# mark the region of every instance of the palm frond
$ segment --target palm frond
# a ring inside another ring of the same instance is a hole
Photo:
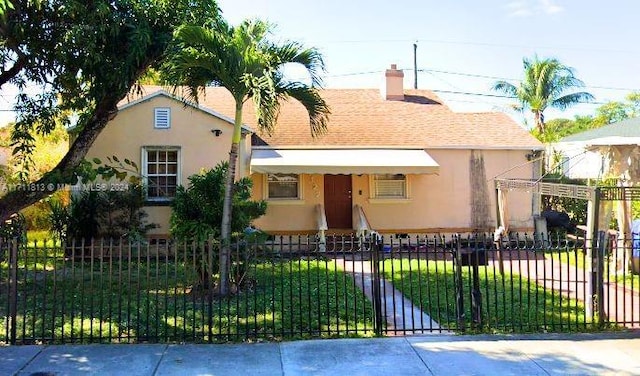
[[[305,48],[300,44],[296,42],[285,42],[287,43],[276,45],[271,45],[269,48],[269,53],[277,59],[279,65],[289,64],[291,63],[303,66],[311,79],[311,86],[321,88],[323,83],[322,75],[325,71],[325,65],[322,56],[318,50],[314,48]]]
[[[569,94],[565,95],[556,99],[552,102],[552,106],[559,109],[565,109],[572,105],[585,102],[594,100],[595,99],[593,95],[587,92],[576,92]]]
[[[514,85],[506,81],[500,80],[501,81],[496,81],[492,87],[492,90],[495,91],[502,92],[502,93],[516,97],[518,96],[518,88]]]
[[[292,83],[288,84],[282,89],[281,94],[294,99],[304,106],[309,116],[310,126],[311,136],[316,137],[326,133],[329,116],[331,112],[329,107],[325,100],[322,98],[318,89],[304,85]]]

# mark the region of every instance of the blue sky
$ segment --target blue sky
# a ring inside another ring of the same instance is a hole
[[[587,90],[596,96],[596,104],[583,104],[563,113],[551,110],[546,113],[547,119],[593,113],[598,104],[613,100],[622,100],[631,90],[640,90],[640,33],[637,28],[640,0],[583,1],[577,0],[456,0],[452,1],[410,0],[381,1],[377,0],[325,0],[303,1],[281,0],[217,0],[226,18],[235,25],[247,17],[259,17],[277,24],[275,38],[296,40],[321,49],[328,69],[324,86],[336,88],[380,88],[384,69],[393,63],[405,69],[405,87],[413,86],[413,43],[417,41],[418,68],[425,71],[418,73],[418,88],[436,90],[445,103],[456,111],[477,111],[508,110],[511,101],[489,96],[497,94],[489,89],[496,78],[520,79],[522,70],[522,57],[555,57],[575,70],[577,76],[585,82]],[[9,112],[0,112],[0,123],[6,122]],[[5,89],[2,96],[5,101],[11,94]],[[11,107],[9,102],[0,104],[1,109]],[[457,94],[445,92],[473,93],[482,95]]]
[[[490,87],[496,78],[517,79],[521,77],[523,56],[555,57],[565,64],[574,68],[577,76],[585,82],[586,90],[594,94],[598,103],[581,105],[563,113],[553,111],[547,112],[547,118],[571,117],[575,114],[591,114],[599,103],[621,99],[632,90],[640,90],[640,34],[636,26],[640,9],[640,2],[635,0],[586,1],[572,0],[463,0],[453,1],[407,0],[383,1],[344,0],[302,1],[278,0],[218,0],[225,18],[235,24],[248,17],[259,17],[277,24],[275,37],[296,40],[320,49],[324,56],[328,71],[325,80],[325,87],[376,88],[381,86],[384,69],[394,62],[405,69],[405,87],[413,86],[413,44],[416,40],[418,69],[427,70],[418,74],[418,88],[435,89],[448,105],[459,111],[474,111],[507,110],[508,101],[490,96],[446,93],[442,91],[492,95]]]

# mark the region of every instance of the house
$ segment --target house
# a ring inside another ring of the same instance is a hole
[[[402,85],[404,73],[393,65],[386,72],[382,91],[371,89],[326,89],[321,92],[331,109],[327,135],[311,137],[305,109],[297,103],[283,103],[277,126],[272,134],[260,134],[250,103],[245,106],[245,125],[238,166],[241,175],[250,176],[254,183],[253,197],[268,201],[267,213],[255,222],[256,226],[274,234],[313,234],[322,229],[325,218],[329,231],[375,230],[381,233],[405,234],[444,231],[462,232],[490,229],[496,226],[494,177],[537,179],[539,166],[530,160],[544,148],[538,141],[503,113],[457,113],[450,110],[433,92],[426,90],[405,90]],[[161,235],[168,233],[169,204],[177,184],[187,184],[188,176],[228,158],[234,109],[232,96],[224,88],[207,88],[198,105],[187,105],[158,87],[147,87],[145,96],[122,105],[116,118],[108,124],[89,151],[88,158],[114,155],[139,162],[142,174],[149,181],[147,210],[152,221],[161,224],[154,234]],[[510,199],[511,229],[532,229],[532,199],[529,193],[514,193]]]
[[[556,155],[554,164],[559,164],[560,170],[566,177],[582,179],[601,179],[607,177],[610,171],[609,152],[614,151],[612,148],[631,147],[631,153],[634,149],[640,151],[640,118],[632,118],[575,134],[565,137],[550,146],[551,151],[549,155]]]

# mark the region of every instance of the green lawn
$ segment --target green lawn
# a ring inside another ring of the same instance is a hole
[[[590,324],[584,314],[584,307],[580,302],[566,298],[555,292],[545,291],[544,288],[515,274],[502,276],[491,267],[480,266],[479,271],[479,282],[482,306],[482,325],[472,325],[471,302],[472,280],[469,267],[462,267],[464,316],[463,323],[466,328],[482,332],[547,332],[583,331],[589,328]],[[415,303],[420,303],[424,311],[442,326],[452,329],[460,327],[457,314],[455,279],[453,263],[449,261],[390,259],[384,261],[384,276]]]
[[[334,262],[319,260],[299,260],[257,263],[250,271],[244,290],[228,298],[213,298],[192,292],[191,288],[197,279],[193,259],[180,256],[178,261],[151,256],[119,261],[117,257],[84,261],[64,260],[61,250],[27,249],[25,257],[21,257],[19,270],[18,337],[25,343],[37,343],[41,341],[50,343],[71,342],[84,343],[107,342],[220,342],[254,340],[278,340],[317,337],[373,336],[373,311],[370,303],[348,275],[339,271]],[[7,293],[0,295],[0,342],[6,340]],[[7,263],[2,261],[0,272],[2,278],[7,275]]]
[[[554,261],[562,262],[571,265],[575,265],[581,269],[585,269],[587,261],[585,253],[581,248],[576,250],[565,251],[559,252],[551,251],[547,253],[546,257],[553,257]],[[623,285],[628,288],[632,289],[637,292],[640,292],[640,275],[627,272],[620,274],[614,270],[610,270],[610,262],[605,263],[605,271],[609,270],[609,278],[609,282],[616,282]]]

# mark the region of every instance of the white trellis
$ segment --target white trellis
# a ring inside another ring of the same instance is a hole
[[[591,240],[586,243],[586,268],[592,272],[596,272],[595,266],[592,261],[596,255],[596,247],[599,233],[608,231],[613,203],[618,202],[623,207],[628,207],[627,203],[640,200],[640,187],[621,186],[611,187],[600,187],[554,183],[517,179],[495,179],[496,197],[496,210],[498,225],[501,229],[495,233],[503,232],[508,233],[508,191],[528,191],[535,195],[545,195],[588,200],[586,234],[585,239]],[[631,265],[631,255],[627,247],[623,247],[620,259],[615,260],[617,267],[627,268]],[[593,303],[592,298],[595,292],[595,286],[591,286],[591,278],[586,282],[590,285],[587,290],[594,292],[587,295],[587,313],[592,315]],[[622,241],[630,237],[630,226],[626,226],[624,221],[619,222],[619,231]],[[537,234],[541,239],[547,234]]]

